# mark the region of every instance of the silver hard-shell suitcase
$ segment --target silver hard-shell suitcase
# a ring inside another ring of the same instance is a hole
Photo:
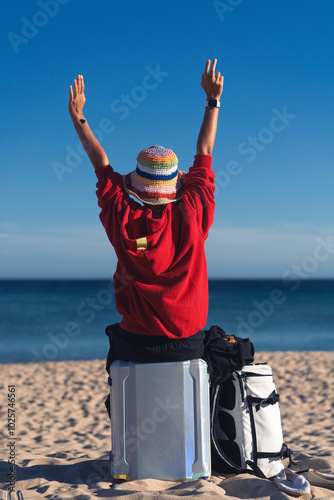
[[[110,366],[112,441],[111,463],[113,480],[117,481],[150,478],[169,480],[188,480],[211,476],[209,388],[207,366],[202,359],[182,362],[150,363],[140,363],[117,361]]]

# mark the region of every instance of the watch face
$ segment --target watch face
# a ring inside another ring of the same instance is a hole
[[[217,100],[209,99],[208,102],[208,106],[211,107],[218,107],[218,102]]]

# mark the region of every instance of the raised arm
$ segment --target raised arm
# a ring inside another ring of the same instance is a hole
[[[91,130],[83,113],[83,107],[86,101],[84,93],[84,81],[82,75],[78,75],[76,80],[74,80],[73,91],[71,85],[69,88],[69,98],[68,109],[76,131],[85,150],[94,168],[110,164],[108,158],[105,152]]]
[[[197,142],[197,154],[212,155],[216,135],[219,107],[208,107],[206,106],[203,120]],[[210,68],[211,61],[207,60],[204,72],[202,76],[201,85],[205,92],[208,100],[214,100],[219,101],[221,95],[223,90],[223,84],[224,78],[219,72],[215,73],[215,70],[217,59],[214,59]]]

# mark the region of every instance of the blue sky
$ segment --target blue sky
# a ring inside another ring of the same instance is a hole
[[[304,2],[251,0],[201,1],[138,1],[19,0],[2,6],[1,57],[2,97],[0,231],[1,278],[111,278],[117,260],[99,221],[93,167],[83,153],[67,111],[68,87],[79,72],[84,75],[86,88],[85,116],[99,137],[114,168],[124,174],[134,169],[136,156],[141,149],[154,144],[172,148],[179,158],[179,167],[185,171],[191,166],[204,110],[205,97],[200,82],[206,59],[218,57],[218,68],[225,78],[213,163],[217,178],[215,221],[206,245],[209,277],[281,277],[302,274],[307,278],[334,277],[333,185],[334,47],[332,28],[334,5],[328,0]]]

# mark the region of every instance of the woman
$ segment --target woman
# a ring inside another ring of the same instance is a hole
[[[194,163],[187,174],[177,169],[178,161],[174,151],[160,146],[152,146],[141,151],[138,156],[136,169],[125,176],[121,176],[110,167],[107,155],[93,134],[83,114],[85,101],[83,76],[79,75],[70,88],[69,112],[78,135],[96,171],[98,203],[101,209],[100,218],[118,258],[117,270],[114,276],[115,305],[122,318],[121,322],[106,329],[111,344],[107,361],[107,372],[111,363],[117,359],[128,361],[180,361],[203,357],[206,333],[202,330],[206,325],[208,310],[208,280],[204,244],[214,217],[214,174],[211,169],[213,145],[215,141],[220,100],[223,88],[223,76],[215,71],[217,60],[207,60],[201,83],[207,98],[202,126],[199,133]],[[142,204],[129,196],[135,196]]]

